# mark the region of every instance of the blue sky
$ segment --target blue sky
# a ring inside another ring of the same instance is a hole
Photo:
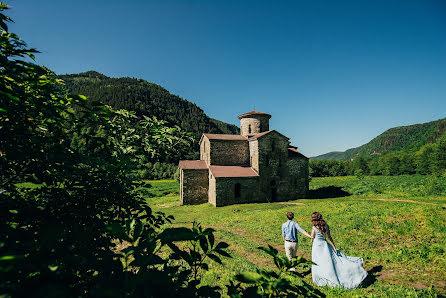
[[[341,151],[364,144],[391,127],[431,121],[446,117],[446,0],[395,1],[391,0],[353,1],[185,1],[91,0],[87,1],[35,0],[10,0],[5,3],[13,7],[8,13],[16,22],[9,27],[31,46],[41,51],[37,56],[37,63],[44,65],[59,74],[96,70],[112,77],[124,76],[140,78],[162,85],[171,92],[197,104],[212,118],[239,125],[237,115],[255,109],[272,114],[270,127],[286,135],[308,157],[332,151]]]

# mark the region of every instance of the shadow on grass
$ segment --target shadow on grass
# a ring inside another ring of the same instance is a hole
[[[351,194],[347,192],[340,187],[334,186],[330,186],[326,187],[323,187],[309,191],[309,198],[312,199],[319,199],[334,198],[350,196]]]
[[[362,283],[362,287],[366,288],[367,287],[368,287],[374,283],[376,282],[378,274],[379,273],[382,271],[383,267],[382,265],[377,265],[379,266],[375,266],[367,272],[368,274],[367,276]]]

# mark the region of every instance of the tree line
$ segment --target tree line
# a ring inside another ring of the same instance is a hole
[[[310,159],[310,176],[315,177],[344,176],[353,175],[360,173],[364,175],[391,175],[420,174],[424,175],[433,174],[440,174],[446,172],[446,134],[440,137],[433,143],[428,143],[422,146],[419,150],[413,151],[406,150],[390,152],[382,155],[366,156],[357,155],[350,160],[320,160]]]

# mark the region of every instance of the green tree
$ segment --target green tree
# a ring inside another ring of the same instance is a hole
[[[435,149],[434,153],[435,161],[435,168],[436,172],[441,173],[446,171],[446,134],[443,134],[443,136],[437,140]]]
[[[414,174],[416,171],[415,155],[413,152],[409,152],[403,151],[404,152],[399,152],[399,162],[400,160],[399,174]]]
[[[356,156],[353,161],[353,167],[355,172],[359,170],[364,174],[368,174],[369,172],[368,161],[365,157],[361,156]]]
[[[416,168],[416,172],[424,175],[432,173],[434,170],[435,157],[435,153],[437,150],[437,145],[435,144],[428,143],[420,148],[415,154]]]

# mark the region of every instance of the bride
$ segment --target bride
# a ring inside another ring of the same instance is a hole
[[[362,268],[363,259],[359,257],[351,257],[345,255],[336,249],[334,242],[331,236],[329,227],[323,219],[321,214],[315,211],[312,215],[311,220],[313,225],[311,237],[313,242],[312,249],[312,260],[316,265],[312,265],[312,278],[315,285],[319,286],[342,287],[346,289],[351,289],[355,288],[364,280],[368,273]]]

